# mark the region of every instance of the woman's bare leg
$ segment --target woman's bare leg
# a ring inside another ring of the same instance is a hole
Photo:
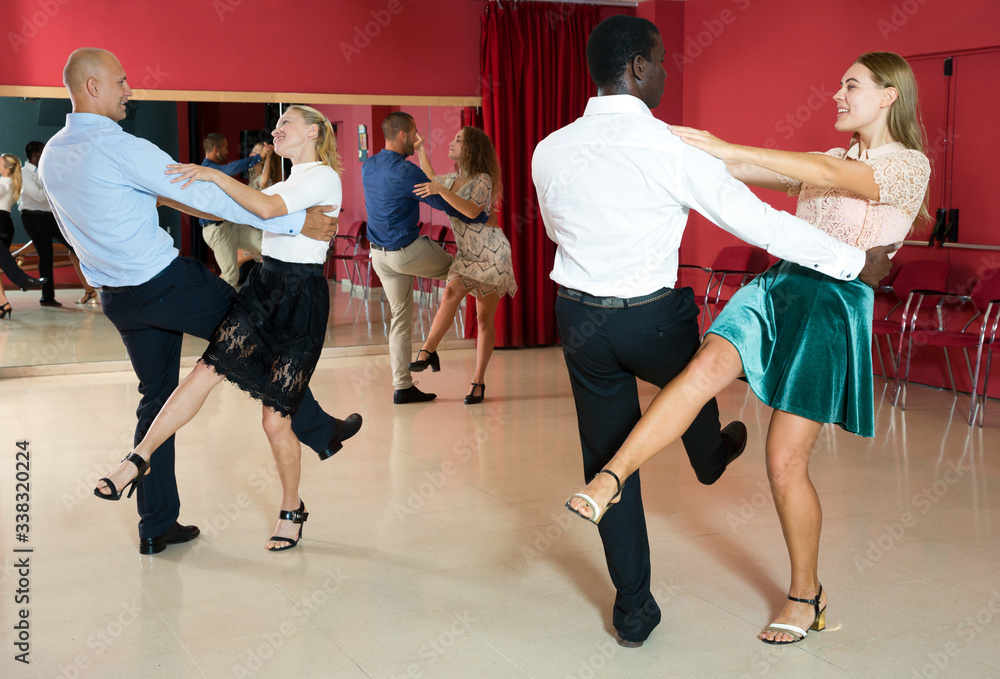
[[[191,420],[199,411],[212,389],[224,379],[204,362],[199,361],[193,370],[177,387],[160,410],[141,442],[136,446],[133,452],[148,461],[155,450],[172,435]],[[137,469],[133,462],[124,461],[108,478],[120,489],[136,475]],[[96,488],[103,493],[107,492],[107,486],[102,480]]]
[[[678,440],[691,424],[706,403],[742,374],[742,364],[738,351],[729,341],[717,335],[709,334],[698,351],[684,370],[661,390],[621,447],[605,468],[615,473],[623,482],[643,464],[672,443]],[[595,500],[599,507],[605,507],[618,489],[615,481],[609,474],[597,474],[582,492]],[[581,498],[572,498],[571,506],[588,519],[592,514],[589,507]]]
[[[454,319],[462,300],[466,295],[467,291],[460,278],[450,280],[444,290],[440,306],[435,314],[427,340],[423,344],[422,350],[429,352],[434,352],[449,329]]]
[[[69,253],[69,257],[84,290],[84,294],[81,298],[81,302],[86,299],[89,299],[93,292],[95,294],[95,289],[88,283],[82,271],[79,259],[75,253],[71,251]]]
[[[501,297],[495,293],[490,294],[476,298],[478,331],[476,348],[477,352],[477,360],[475,373],[471,382],[485,384],[485,373],[495,345],[495,314]]]
[[[282,489],[281,510],[294,511],[300,507],[299,486],[301,475],[301,447],[299,441],[291,430],[291,417],[284,417],[273,409],[266,406],[263,409],[263,427],[271,447]],[[286,520],[279,520],[272,535],[285,537],[298,540],[300,525]],[[288,547],[288,543],[281,541],[268,541],[266,549]]]
[[[776,410],[772,415],[766,442],[767,471],[773,497],[791,562],[791,583],[788,595],[802,599],[811,599],[819,592],[818,565],[819,542],[822,524],[822,512],[819,498],[807,472],[812,450],[823,424],[790,413]],[[793,625],[808,630],[816,615],[815,608],[807,604],[786,600],[783,609],[774,622]],[[758,638],[779,641],[792,641],[795,637],[784,632],[765,630],[760,633]],[[821,599],[821,609],[827,604],[825,591]]]

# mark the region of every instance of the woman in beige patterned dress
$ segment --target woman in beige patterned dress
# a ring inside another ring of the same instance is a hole
[[[504,294],[515,295],[516,288],[511,261],[510,245],[497,223],[495,211],[486,224],[470,224],[454,217],[450,217],[458,249],[450,269],[440,308],[434,318],[429,336],[408,369],[418,372],[430,367],[435,372],[441,369],[436,349],[451,324],[462,300],[468,294],[475,295],[478,322],[477,361],[470,392],[465,398],[465,404],[481,403],[485,396],[485,371],[494,347],[495,337],[494,317],[500,299]],[[502,192],[499,163],[492,143],[486,134],[478,128],[463,127],[449,145],[449,158],[453,160],[458,171],[444,175],[435,175],[422,137],[418,136],[416,148],[422,169],[433,181],[415,186],[414,193],[420,196],[439,194],[452,206],[473,220],[484,209],[493,212],[499,204]]]

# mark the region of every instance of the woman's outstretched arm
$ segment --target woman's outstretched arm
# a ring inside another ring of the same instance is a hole
[[[747,165],[754,166],[770,172],[784,175],[815,186],[847,189],[870,200],[878,200],[880,196],[880,187],[875,181],[873,168],[866,163],[834,158],[825,154],[794,152],[730,144],[705,131],[673,125],[670,130],[685,142],[725,161],[733,176],[747,183],[759,186],[752,178],[768,180],[769,176],[753,170],[746,170],[740,166]],[[752,180],[745,180],[736,173],[741,171]],[[784,188],[780,185],[767,188]]]
[[[233,178],[217,170],[205,166],[192,164],[169,164],[165,173],[180,175],[170,181],[174,183],[187,180],[182,189],[188,186],[195,181],[207,181],[215,183],[243,208],[263,219],[269,219],[288,213],[286,204],[279,194],[269,195],[255,190]]]

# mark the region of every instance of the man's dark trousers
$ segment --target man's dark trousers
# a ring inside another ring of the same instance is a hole
[[[223,320],[236,294],[233,288],[194,259],[179,256],[163,272],[144,284],[123,288],[102,289],[102,304],[106,315],[120,332],[139,382],[140,399],[135,445],[141,440],[164,403],[178,384],[182,338],[184,333],[208,339]],[[178,519],[180,507],[174,467],[174,436],[155,450],[150,467],[150,473],[138,487],[139,534],[142,539],[164,535]],[[334,435],[336,426],[334,419],[320,408],[308,389],[299,409],[292,419],[292,429],[301,442],[317,451],[325,450]]]
[[[34,246],[39,259],[38,270],[38,277],[47,279],[42,288],[42,300],[54,300],[53,261],[53,242],[58,241],[69,247],[61,233],[52,212],[36,211],[21,211],[22,223]]]
[[[675,290],[664,289],[648,297],[659,298],[624,308],[601,306],[602,300],[560,289],[555,306],[558,329],[574,395],[583,454],[585,480],[589,482],[616,453],[641,416],[636,377],[662,388],[683,369],[699,348],[698,310],[689,287]],[[638,471],[625,482],[620,501],[612,507],[598,525],[610,574],[617,591],[612,623],[622,638],[632,641],[644,641],[660,620],[661,612],[651,592],[650,551],[641,497],[640,475]],[[717,403],[714,399],[708,402],[682,437],[687,454],[699,480],[712,483],[724,469],[727,452],[721,436]]]

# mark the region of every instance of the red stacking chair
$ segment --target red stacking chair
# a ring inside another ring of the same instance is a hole
[[[905,398],[914,344],[939,347],[943,349],[952,390],[957,398],[956,385],[948,352],[948,348],[962,348],[971,381],[971,398],[968,424],[973,425],[978,410],[980,427],[982,423],[993,348],[1000,319],[1000,269],[992,268],[983,272],[973,288],[967,295],[942,294],[938,296],[937,309],[940,327],[907,332],[907,360],[901,376],[897,374],[894,392],[894,404],[898,399],[905,410]],[[973,315],[964,322],[960,329],[949,329],[942,308],[949,303],[972,309]],[[984,365],[983,354],[986,348],[985,375],[982,394],[979,394],[979,380]],[[919,313],[922,300],[934,297],[928,293],[918,301],[913,312],[914,317]],[[976,348],[976,360],[974,370],[968,353],[971,348]]]
[[[695,293],[695,302],[703,307],[703,315],[701,325],[702,334],[717,314],[729,300],[734,292],[768,268],[769,264],[767,253],[761,249],[750,246],[728,246],[720,250],[710,267],[688,264],[680,264],[678,268],[700,270],[707,275],[704,294]]]
[[[354,286],[354,279],[350,272],[352,264],[356,267],[354,256],[358,251],[360,243],[360,234],[366,227],[366,221],[354,221],[347,229],[335,236],[334,243],[335,253],[329,256],[324,273],[328,279],[335,275],[335,262],[340,261],[345,263],[351,283],[352,291]],[[343,244],[343,251],[338,252],[341,248]]]
[[[924,295],[931,294],[937,295],[944,294],[951,265],[945,262],[922,260],[915,260],[906,263],[899,270],[891,286],[882,286],[877,292],[894,298],[897,302],[882,319],[874,319],[872,327],[873,343],[884,377],[889,379],[882,357],[881,345],[877,339],[881,336],[886,336],[890,360],[894,367],[894,376],[898,375],[901,356],[893,356],[891,336],[899,335],[901,350],[903,337],[907,328],[936,328],[940,323],[909,313],[916,294],[918,307]]]

